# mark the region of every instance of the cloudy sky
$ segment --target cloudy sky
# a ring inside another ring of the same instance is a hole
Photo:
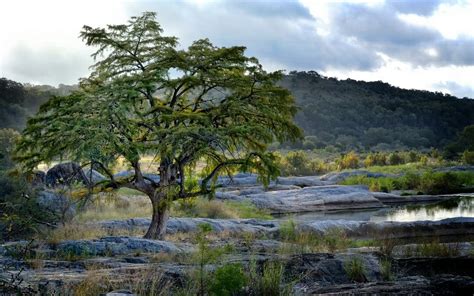
[[[160,1],[156,0],[132,1],[109,0],[33,1],[16,0],[3,2],[0,12],[0,75],[17,81],[44,84],[72,84],[88,74],[88,67],[92,61],[89,56],[92,50],[86,47],[78,37],[82,25],[98,26],[125,23],[130,16],[137,15],[144,11],[156,11],[166,34],[178,36],[182,47],[188,46],[193,40],[207,37],[218,46],[247,45],[249,55],[256,56],[268,70],[315,70],[327,76],[365,80],[382,80],[401,87],[442,91],[462,97],[474,97],[474,1],[398,0],[352,1],[310,0],[272,0],[256,1],[206,0]]]

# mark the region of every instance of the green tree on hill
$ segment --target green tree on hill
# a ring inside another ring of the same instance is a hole
[[[80,35],[87,45],[98,48],[93,56],[96,60],[90,76],[82,80],[78,90],[67,96],[54,97],[41,107],[39,113],[29,121],[16,150],[16,157],[25,169],[32,169],[42,162],[52,160],[58,157],[92,164],[105,172],[109,179],[96,185],[96,190],[125,187],[132,188],[148,195],[153,205],[152,223],[144,237],[162,239],[165,233],[170,203],[174,200],[212,193],[217,176],[233,169],[257,172],[265,185],[278,174],[273,155],[266,150],[269,143],[291,141],[301,137],[301,130],[292,122],[297,109],[288,90],[275,84],[283,75],[279,72],[265,72],[256,58],[244,56],[245,47],[216,47],[206,39],[195,41],[188,49],[177,50],[178,38],[164,36],[154,13],[145,13],[139,17],[133,17],[126,25],[110,25],[105,28],[84,27]],[[144,176],[139,160],[143,154],[154,154],[159,164],[160,181],[156,182]],[[198,189],[186,186],[186,172],[193,171],[198,161],[206,163],[203,171],[206,175]],[[113,177],[110,166],[117,157],[124,158],[133,169],[133,175],[118,179]]]

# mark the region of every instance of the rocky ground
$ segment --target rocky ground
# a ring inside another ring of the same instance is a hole
[[[193,256],[199,248],[196,239],[200,224],[209,224],[213,230],[206,237],[209,250],[232,246],[218,260],[207,263],[205,267],[210,273],[224,263],[240,262],[247,267],[254,263],[260,272],[268,261],[280,262],[282,266],[284,283],[291,286],[291,295],[311,295],[315,294],[334,295],[370,294],[425,295],[472,295],[474,291],[474,246],[471,242],[474,235],[474,218],[452,218],[439,221],[381,222],[338,220],[299,221],[288,230],[289,224],[285,219],[262,220],[244,219],[170,218],[167,229],[168,241],[149,240],[134,236],[107,236],[95,239],[67,240],[56,242],[38,240],[9,242],[0,246],[0,279],[25,293],[48,295],[78,295],[78,286],[85,286],[90,295],[103,293],[108,295],[147,294],[137,287],[153,281],[164,296],[175,287],[186,286],[185,280],[198,264]],[[364,171],[330,174],[320,177],[296,177],[280,178],[265,191],[257,182],[256,175],[240,174],[232,178],[220,177],[222,188],[215,197],[220,200],[246,201],[273,214],[380,208],[398,204],[441,201],[454,196],[401,196],[396,194],[374,193],[362,186],[343,186],[335,184],[350,175],[375,174]],[[90,227],[99,228],[109,233],[144,232],[151,220],[144,218],[87,222]],[[46,194],[43,201],[57,203],[56,197]],[[94,173],[94,180],[100,180],[101,176]],[[50,175],[48,182],[55,182]]]

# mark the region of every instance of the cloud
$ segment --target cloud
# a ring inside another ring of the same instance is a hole
[[[266,2],[267,1],[247,2],[226,1],[216,2],[211,2],[199,5],[194,3],[181,1],[172,3],[130,3],[128,8],[136,14],[147,10],[158,11],[158,21],[162,24],[166,34],[179,36],[183,46],[187,46],[194,40],[202,38],[208,38],[218,46],[245,45],[248,49],[248,54],[255,56],[267,67],[273,70],[283,68],[289,70],[297,69],[304,70],[314,69],[319,70],[329,68],[374,69],[379,66],[380,60],[375,52],[369,51],[348,39],[319,35],[315,27],[315,21],[306,8],[294,1]],[[266,8],[266,13],[258,13]]]
[[[435,9],[440,5],[442,1],[436,0],[419,0],[415,1],[411,0],[387,0],[386,5],[390,8],[396,10],[397,12],[411,14],[424,15],[428,15],[432,14]]]
[[[357,43],[368,51],[376,51],[411,63],[415,66],[426,66],[435,65],[439,66],[454,65],[463,66],[474,65],[474,38],[464,36],[457,39],[445,39],[440,32],[432,28],[404,21],[393,8],[394,2],[389,2],[381,6],[369,6],[362,4],[353,4],[343,3],[333,6],[331,10],[331,24],[334,31],[343,36],[353,38]],[[415,3],[412,8],[416,9]]]
[[[88,72],[88,66],[92,61],[87,51],[81,50],[77,51],[70,48],[59,47],[51,46],[39,48],[32,47],[22,43],[14,47],[9,55],[9,59],[4,61],[1,66],[8,75],[8,78],[17,80],[18,81],[42,84],[51,84],[55,85],[59,83],[72,84],[76,84],[79,77],[84,77]]]
[[[444,90],[449,93],[459,97],[465,97],[474,99],[474,87],[467,85],[462,85],[456,82],[452,81],[448,81],[444,82],[440,82],[434,85],[437,87]]]

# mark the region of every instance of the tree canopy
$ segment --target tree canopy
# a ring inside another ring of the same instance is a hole
[[[92,164],[101,169],[110,179],[97,185],[102,188],[129,187],[146,193],[153,203],[153,220],[146,237],[160,238],[164,235],[169,201],[213,192],[212,184],[218,175],[232,169],[258,172],[264,184],[278,174],[273,155],[266,151],[268,143],[291,141],[301,136],[301,130],[292,122],[297,109],[293,98],[286,89],[275,84],[282,78],[281,72],[266,72],[255,58],[245,56],[245,46],[217,47],[206,39],[197,40],[186,49],[179,49],[177,37],[162,36],[162,29],[156,19],[155,13],[147,12],[123,25],[110,25],[105,28],[84,27],[80,35],[87,45],[97,48],[89,77],[81,80],[80,88],[67,96],[56,96],[40,107],[39,113],[29,120],[16,149],[16,157],[26,169],[32,169],[42,162],[61,158]],[[160,182],[156,183],[143,175],[139,160],[145,154],[154,155],[159,165]],[[129,177],[116,180],[109,167],[119,156],[127,161],[135,173]],[[186,187],[187,172],[192,171],[198,162],[203,163],[205,176],[199,188]]]

